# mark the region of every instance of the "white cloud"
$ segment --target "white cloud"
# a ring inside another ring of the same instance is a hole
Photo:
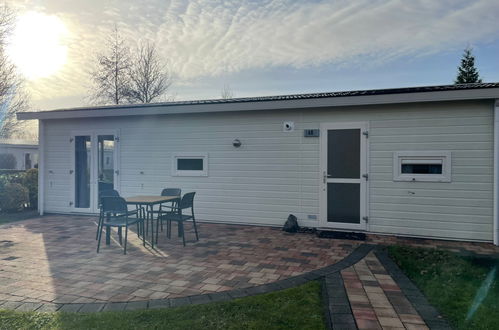
[[[157,32],[157,38],[166,55],[170,58],[174,69],[182,79],[271,66],[290,66],[300,68],[334,62],[341,64],[367,57],[378,62],[405,55],[415,56],[424,53],[437,52],[455,47],[463,48],[468,42],[474,43],[495,38],[499,35],[499,25],[496,20],[499,15],[499,2],[492,0],[464,1],[374,1],[370,0],[356,1],[330,1],[306,2],[281,0],[256,2],[252,1],[189,1],[173,0],[164,16],[164,22]]]
[[[499,40],[499,0],[477,0],[473,1],[455,0],[355,0],[316,1],[266,0],[262,1],[240,0],[223,1],[211,0],[142,0],[138,6],[136,0],[109,1],[88,0],[73,9],[65,0],[46,1],[44,9],[50,14],[58,15],[66,22],[72,37],[68,39],[68,65],[57,75],[31,86],[35,98],[79,96],[86,94],[89,84],[89,68],[106,35],[116,21],[126,36],[133,41],[145,38],[156,40],[164,57],[168,60],[177,77],[178,85],[187,84],[201,77],[214,76],[246,70],[284,66],[296,68],[315,67],[331,63],[344,66],[357,65],[378,65],[402,56],[419,56],[454,49],[462,50],[467,44]],[[26,6],[33,2],[38,3],[34,0],[25,0]]]

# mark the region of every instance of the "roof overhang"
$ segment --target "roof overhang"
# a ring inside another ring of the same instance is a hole
[[[36,149],[38,148],[38,144],[14,144],[4,143],[0,143],[0,147],[11,148],[25,148]]]
[[[296,109],[355,106],[408,103],[492,99],[499,99],[499,87],[479,88],[442,90],[435,90],[423,92],[392,93],[346,96],[340,95],[328,97],[310,97],[283,99],[267,99],[263,97],[259,99],[238,99],[238,101],[222,100],[195,102],[178,102],[151,104],[95,107],[33,112],[21,112],[16,115],[19,120],[84,118],[99,117],[134,116],[203,113],[246,111]]]

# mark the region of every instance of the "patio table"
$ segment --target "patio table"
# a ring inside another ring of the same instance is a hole
[[[153,214],[152,212],[155,205],[158,205],[167,202],[175,200],[179,198],[179,196],[160,196],[142,195],[125,198],[127,204],[132,205],[136,205],[138,209],[138,207],[144,206],[146,210],[146,220],[145,218],[146,226],[144,236],[148,231],[148,221],[151,220],[151,247],[154,248],[154,235]],[[110,233],[109,228],[106,228],[106,243],[109,244],[110,238]]]

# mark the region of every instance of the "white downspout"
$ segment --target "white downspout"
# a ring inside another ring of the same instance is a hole
[[[493,161],[494,167],[493,171],[494,175],[493,188],[493,237],[494,245],[499,245],[499,211],[498,207],[499,197],[499,99],[496,99],[494,107],[494,146]]]
[[[38,210],[40,215],[44,215],[44,201],[45,179],[45,136],[44,121],[39,119],[39,126],[38,131],[39,143],[38,154],[39,152],[38,163]]]

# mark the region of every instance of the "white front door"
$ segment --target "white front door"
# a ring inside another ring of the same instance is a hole
[[[321,170],[320,197],[320,218],[321,226],[331,228],[343,230],[366,230],[367,216],[367,186],[368,182],[367,163],[367,122],[355,123],[327,123],[321,124],[320,141],[320,166]]]
[[[100,191],[111,189],[119,190],[119,138],[117,130],[94,130],[92,131],[83,131],[73,132],[70,139],[72,154],[72,166],[70,172],[71,199],[70,204],[72,211],[86,213],[98,213],[98,197]]]

